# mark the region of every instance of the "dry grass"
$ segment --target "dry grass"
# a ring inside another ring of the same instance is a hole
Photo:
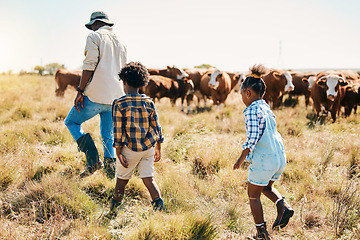
[[[167,98],[156,104],[165,136],[162,160],[156,164],[156,180],[162,192],[166,208],[164,213],[152,212],[149,195],[139,178],[132,179],[127,189],[125,200],[116,218],[111,220],[101,217],[116,183],[107,179],[101,171],[81,181],[77,176],[84,167],[84,155],[76,151],[76,145],[63,123],[72,104],[75,91],[68,89],[63,100],[54,97],[54,81],[52,77],[27,76],[0,76],[0,239],[240,239],[253,233],[254,229],[246,192],[247,164],[235,172],[231,168],[239,155],[246,136],[242,112],[244,106],[239,95],[232,93],[225,108],[200,109],[204,111],[185,114],[180,111],[180,107],[172,108]],[[279,232],[269,231],[274,239],[360,239],[360,220],[359,177],[360,116],[353,115],[346,119],[340,117],[334,125],[328,119],[323,126],[311,121],[312,108],[306,109],[302,98],[298,106],[276,110],[278,128],[284,139],[288,164],[281,181],[274,184],[296,211],[287,228]],[[85,132],[91,132],[102,155],[98,117],[84,124]],[[266,221],[271,226],[276,216],[274,204],[262,197]]]

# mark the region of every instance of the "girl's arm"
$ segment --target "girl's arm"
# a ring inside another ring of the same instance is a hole
[[[243,150],[240,157],[238,159],[236,163],[235,163],[233,168],[234,170],[239,169],[239,168],[241,164],[246,158],[246,157],[250,151],[250,150],[251,149],[247,148]]]

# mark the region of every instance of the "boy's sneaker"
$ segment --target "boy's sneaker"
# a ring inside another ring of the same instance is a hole
[[[162,198],[158,198],[151,202],[152,206],[153,204],[153,210],[156,211],[164,211],[165,209],[164,205],[163,200]]]
[[[109,218],[116,217],[117,215],[117,210],[118,206],[122,205],[121,204],[121,201],[117,201],[112,198],[111,198],[110,202],[109,209],[108,211],[104,212],[104,216],[108,217]]]

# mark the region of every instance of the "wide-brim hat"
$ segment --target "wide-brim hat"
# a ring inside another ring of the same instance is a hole
[[[111,26],[115,23],[110,22],[107,14],[101,11],[96,11],[98,12],[94,12],[91,14],[90,21],[89,23],[85,24],[86,28],[92,30],[91,25],[96,21],[101,21]]]

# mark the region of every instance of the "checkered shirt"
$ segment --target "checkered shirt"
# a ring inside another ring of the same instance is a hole
[[[154,146],[156,142],[163,142],[162,130],[160,125],[153,101],[147,96],[143,94],[139,95],[133,95],[129,94],[115,100],[113,103],[113,109],[112,113],[113,115],[114,137],[114,147],[118,147],[127,146],[132,150],[137,152],[146,150]]]
[[[261,99],[251,103],[247,108],[243,110],[245,117],[245,121],[247,136],[247,138],[245,142],[242,147],[243,150],[249,147],[250,151],[254,150],[257,143],[260,139],[263,134],[266,124],[263,111],[260,107],[260,105],[266,105],[269,109],[269,105],[262,99]],[[272,118],[276,119],[274,114],[270,111]]]

